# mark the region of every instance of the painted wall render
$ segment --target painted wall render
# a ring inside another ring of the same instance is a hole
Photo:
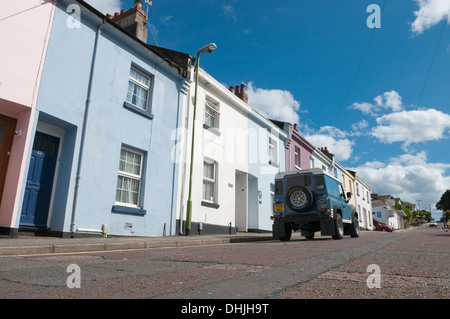
[[[24,177],[27,173],[25,150],[29,147],[31,138],[31,127],[34,120],[34,115],[44,62],[46,55],[54,11],[54,1],[24,0],[22,1],[1,1],[0,6],[0,41],[2,45],[0,52],[0,114],[16,120],[16,134],[13,141],[5,183],[4,191],[0,208],[0,228],[13,235],[19,215],[20,197],[20,191]]]
[[[55,178],[54,197],[48,223],[51,230],[66,233],[79,230],[100,230],[103,225],[108,225],[108,233],[118,235],[154,236],[173,235],[175,231],[175,205],[178,164],[172,157],[173,149],[177,147],[172,135],[179,124],[183,98],[184,78],[144,46],[107,23],[103,23],[102,17],[82,8],[80,27],[68,28],[66,23],[69,16],[66,8],[73,1],[58,1],[40,92],[34,130],[41,131],[44,126],[48,132],[61,135],[61,146],[58,173]],[[133,149],[143,155],[139,209],[122,208],[112,209],[121,205],[115,202],[120,158],[122,148]],[[123,106],[127,95],[131,67],[139,69],[151,78],[150,116],[144,116]],[[85,108],[89,104],[89,113]]]

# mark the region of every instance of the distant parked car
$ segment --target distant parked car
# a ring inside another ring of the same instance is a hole
[[[386,224],[379,222],[378,222],[376,226],[376,230],[379,231],[385,231],[392,232],[393,230],[394,229],[390,226]]]
[[[438,227],[437,222],[433,221],[429,223],[429,227],[437,227],[437,225]]]

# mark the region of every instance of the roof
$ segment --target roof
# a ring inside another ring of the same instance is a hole
[[[146,43],[142,41],[107,17],[102,13],[83,0],[74,0],[84,7],[86,9],[90,11],[95,15],[102,19],[104,23],[107,23],[123,33],[126,36],[132,39],[137,42],[143,46],[148,50],[163,60],[171,67],[176,69],[180,75],[182,75],[185,79],[188,75],[190,61],[196,60],[189,54],[176,51],[160,47]]]
[[[285,176],[294,175],[301,175],[306,173],[310,173],[314,175],[326,175],[331,178],[339,182],[337,179],[326,172],[319,168],[310,168],[312,169],[299,170],[283,172],[278,173],[275,177],[275,179],[281,179],[285,177]]]

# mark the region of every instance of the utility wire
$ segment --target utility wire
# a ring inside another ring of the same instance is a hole
[[[428,71],[417,103],[416,105],[418,109],[419,108],[421,100],[422,100],[423,94],[430,76],[433,65],[442,39],[446,24],[450,14],[450,7],[445,18],[444,19],[443,25],[440,34],[439,39],[434,52]],[[410,135],[410,131],[412,126],[412,122],[410,120],[407,132],[404,140],[405,142],[406,143]]]
[[[333,127],[337,121],[341,114],[343,109],[352,89],[356,79],[364,60],[371,43],[375,32],[376,28],[373,28],[372,33],[366,46],[362,56],[357,67],[357,69],[353,77],[349,88],[339,109],[339,111],[333,123]],[[382,13],[386,5],[387,1],[388,0],[385,0],[380,14]]]

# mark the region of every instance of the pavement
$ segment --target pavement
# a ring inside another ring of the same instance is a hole
[[[236,233],[238,234],[213,235],[168,236],[162,237],[114,237],[66,238],[50,237],[28,236],[19,236],[16,238],[0,238],[0,256],[15,256],[45,254],[72,253],[107,251],[117,250],[148,249],[177,247],[203,245],[226,244],[257,241],[266,241],[279,240],[273,238],[271,233]],[[293,237],[300,234],[293,233]]]
[[[226,244],[261,241],[278,241],[278,239],[273,238],[272,233],[253,233],[239,232],[235,234],[203,235],[149,237],[110,237],[106,238],[102,237],[63,238],[55,237],[26,236],[20,235],[16,238],[4,237],[0,237],[0,257],[5,256],[14,256],[48,254],[69,253],[96,252],[101,251],[162,248],[205,245]],[[292,239],[303,238],[300,232],[292,232]],[[412,230],[414,227],[408,229],[396,230],[396,232]]]

